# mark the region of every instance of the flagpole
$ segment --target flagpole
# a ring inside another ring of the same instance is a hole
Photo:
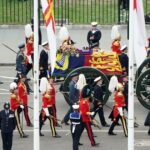
[[[38,47],[39,49],[38,44],[38,5],[39,1],[38,0],[34,0],[34,134],[33,138],[34,143],[33,148],[35,150],[40,150],[40,146],[39,133],[39,54]]]
[[[133,1],[135,0],[130,0],[130,8],[129,13],[130,11],[129,18],[129,87],[128,91],[129,89],[128,100],[129,100],[128,105],[128,150],[134,150],[134,64],[133,66],[134,60],[134,52],[133,54],[134,46],[134,23],[133,14],[134,16],[133,7]]]

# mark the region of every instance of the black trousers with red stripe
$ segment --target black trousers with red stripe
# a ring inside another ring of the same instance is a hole
[[[28,109],[27,105],[24,105],[24,114],[27,126],[30,126],[31,124],[31,123],[28,113]]]
[[[90,142],[91,142],[91,145],[94,145],[95,143],[94,137],[93,136],[93,132],[91,126],[91,122],[82,122],[81,124],[82,126],[80,134],[83,134],[81,133],[85,130],[83,129],[86,128]],[[81,138],[81,135],[80,136]]]

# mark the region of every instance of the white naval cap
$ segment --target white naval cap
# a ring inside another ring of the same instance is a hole
[[[44,46],[48,44],[48,41],[46,41],[42,43],[42,46]]]
[[[91,22],[92,27],[93,26],[97,26],[99,24],[96,22]]]
[[[123,45],[121,48],[121,51],[125,50],[127,47],[127,45]]]
[[[72,108],[75,109],[79,109],[79,105],[75,103],[76,104],[72,105]]]
[[[100,75],[99,77],[95,78],[94,82],[97,82],[101,80],[102,79]]]

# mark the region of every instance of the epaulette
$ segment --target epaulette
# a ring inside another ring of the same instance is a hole
[[[15,94],[11,94],[11,98],[16,99],[16,95]]]
[[[45,94],[44,97],[46,98],[50,98],[51,96],[47,94]]]

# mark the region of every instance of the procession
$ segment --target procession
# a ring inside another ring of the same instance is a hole
[[[124,150],[127,146],[122,146],[128,142],[128,149],[136,142],[132,138],[134,132],[140,134],[149,139],[150,133],[150,119],[149,88],[150,58],[149,54],[150,50],[150,37],[146,36],[142,42],[136,43],[145,35],[139,36],[147,30],[138,33],[139,28],[131,27],[131,22],[129,32],[132,28],[137,35],[132,36],[138,38],[126,43],[121,40],[126,38],[121,33],[121,27],[117,24],[112,25],[107,40],[110,44],[108,50],[104,47],[101,41],[105,40],[104,29],[99,26],[100,24],[95,20],[91,22],[84,38],[87,44],[77,47],[76,40],[72,36],[70,28],[62,25],[58,30],[57,37],[53,38],[55,32],[53,16],[50,19],[46,17],[47,9],[45,14],[45,23],[48,31],[49,23],[53,29],[47,33],[47,38],[43,37],[43,29],[41,30],[40,26],[36,25],[37,20],[36,15],[31,19],[31,22],[23,26],[23,34],[24,38],[16,45],[17,50],[15,50],[5,42],[1,42],[1,46],[14,55],[13,61],[14,66],[7,70],[7,74],[4,73],[7,68],[4,67],[3,73],[0,73],[0,97],[5,100],[1,102],[0,119],[1,141],[1,149],[6,150],[10,150],[17,145],[17,141],[26,147],[32,144],[34,149],[39,150],[39,143],[45,142],[45,149],[51,149],[51,146],[56,149],[66,148],[66,150],[93,149],[101,149],[112,145],[106,140],[117,139],[116,143],[111,144],[117,146],[120,140],[124,140],[120,149]],[[130,48],[135,44],[134,49],[140,47],[144,52],[134,54],[135,59],[131,59],[133,55]],[[137,111],[140,106],[139,112],[143,109],[148,110],[147,114],[142,115],[142,120]],[[62,142],[70,143],[61,147]],[[77,35],[84,32],[77,30]],[[135,102],[135,109],[137,113],[135,113],[133,106]],[[138,10],[135,3],[132,5]],[[56,38],[58,41],[56,49]],[[78,39],[83,41],[83,37]],[[54,47],[57,51],[52,51]],[[103,136],[106,138],[104,143]],[[44,3],[42,1],[44,10]],[[143,131],[143,125],[145,130]]]

